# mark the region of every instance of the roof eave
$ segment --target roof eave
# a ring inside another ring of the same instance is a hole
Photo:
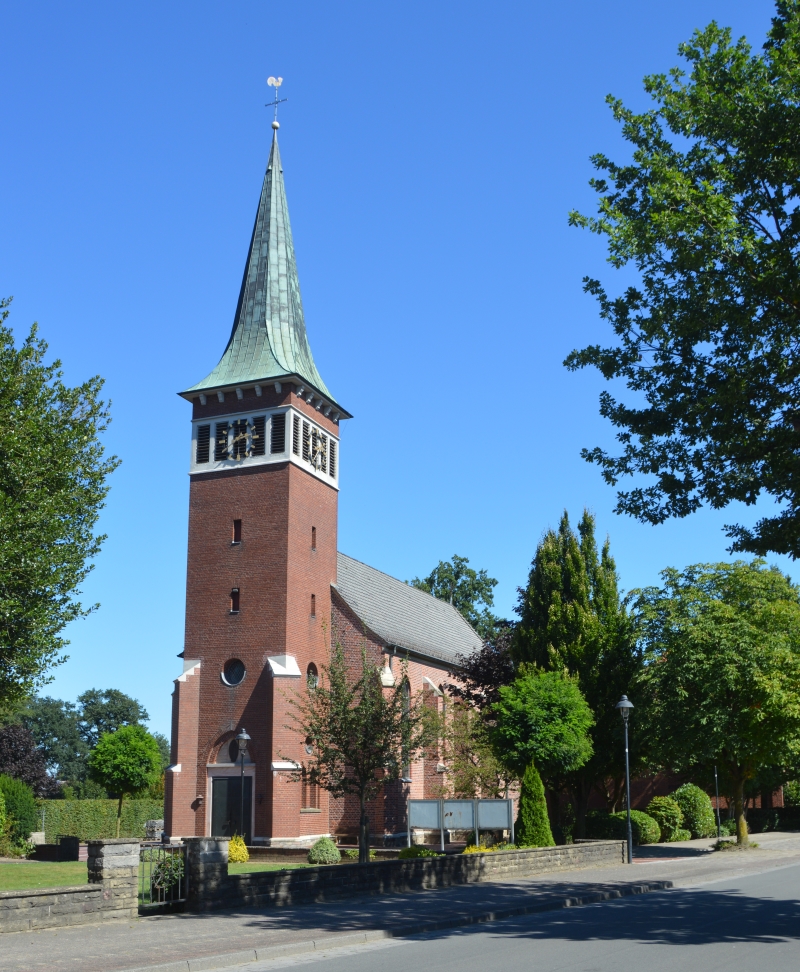
[[[184,399],[190,402],[202,395],[214,395],[218,392],[233,392],[237,389],[253,388],[257,385],[266,385],[278,383],[291,382],[311,391],[326,404],[339,412],[340,419],[349,419],[354,416],[346,410],[328,393],[322,391],[312,383],[297,373],[287,373],[279,375],[273,375],[259,379],[249,378],[245,381],[205,386],[201,383],[177,394]]]

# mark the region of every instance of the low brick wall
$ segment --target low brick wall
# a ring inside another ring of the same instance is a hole
[[[257,872],[233,875],[227,873],[227,839],[221,838],[188,838],[189,910],[197,911],[240,906],[274,907],[327,901],[365,894],[386,894],[532,876],[555,871],[625,863],[625,841],[597,841],[546,848],[536,848],[396,861],[376,861],[368,865],[344,864],[279,872]]]
[[[129,839],[89,841],[87,866],[89,883],[80,886],[0,892],[0,933],[30,931],[47,927],[61,927],[102,921],[114,918],[130,919],[138,914],[139,841]]]

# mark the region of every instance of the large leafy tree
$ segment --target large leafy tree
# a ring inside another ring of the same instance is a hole
[[[678,49],[690,69],[645,77],[644,86],[654,106],[638,114],[610,95],[608,101],[633,154],[629,163],[619,164],[600,153],[592,158],[600,175],[591,182],[599,197],[597,217],[572,213],[569,221],[606,237],[610,262],[615,268],[632,265],[639,281],[614,295],[599,280],[586,278],[584,288],[598,299],[601,317],[610,323],[618,340],[610,348],[594,345],[572,353],[564,363],[571,369],[594,365],[609,382],[621,379],[634,394],[628,404],[603,391],[600,411],[618,430],[619,455],[597,448],[583,450],[584,458],[599,465],[608,484],[639,473],[647,477],[643,484],[618,493],[617,509],[650,524],[690,514],[704,504],[721,509],[733,501],[753,504],[764,493],[779,503],[778,513],[763,518],[751,529],[738,525],[725,527],[735,550],[800,555],[800,490],[797,467],[800,444],[800,208],[800,2],[780,0],[764,50],[754,54],[744,39],[733,43],[730,31],[713,23]]]
[[[576,836],[585,837],[585,818],[592,789],[603,791],[607,780],[620,781],[624,768],[624,754],[619,717],[614,707],[622,694],[629,694],[641,713],[643,700],[635,688],[642,661],[631,619],[621,599],[616,568],[607,539],[600,552],[595,541],[595,519],[585,510],[575,533],[565,512],[556,531],[548,530],[537,547],[526,587],[519,590],[518,619],[512,651],[519,663],[531,663],[546,671],[565,672],[574,677],[595,719],[590,732],[593,754],[584,764],[563,774],[559,781],[551,776],[550,785],[565,787],[572,799],[576,817]],[[641,757],[641,736],[634,734],[634,768]]]
[[[56,780],[48,774],[44,756],[41,750],[37,748],[31,732],[24,726],[17,724],[11,724],[0,729],[0,773],[21,781],[31,788],[38,797],[52,797],[58,795],[59,787]]]
[[[797,766],[800,755],[800,589],[776,569],[768,569],[762,560],[693,566],[681,572],[671,569],[662,574],[664,586],[640,591],[637,605],[648,661],[646,677],[653,694],[653,725],[658,728],[657,743],[662,762],[678,771],[699,772],[718,764],[733,795],[739,843],[748,841],[744,810],[744,786],[760,774]]]
[[[91,689],[78,696],[79,712],[79,725],[81,736],[90,747],[95,747],[103,734],[116,732],[120,728],[127,725],[139,725],[149,720],[149,715],[142,705],[136,700],[117,689],[109,689],[103,690]]]
[[[145,790],[156,782],[161,774],[161,755],[157,741],[143,727],[136,725],[126,725],[114,732],[103,735],[89,757],[89,773],[94,781],[118,797],[116,836],[119,837],[123,800],[126,795],[134,795]]]
[[[469,567],[469,559],[455,554],[451,561],[441,561],[426,578],[413,578],[411,585],[453,605],[466,619],[484,641],[492,635],[499,619],[491,612],[494,602],[493,589],[499,582],[489,576],[485,569],[477,571]]]
[[[301,771],[309,780],[336,796],[354,795],[359,799],[360,814],[359,837],[359,863],[369,862],[369,826],[366,804],[380,793],[386,784],[401,778],[405,767],[415,759],[423,749],[435,741],[439,725],[429,715],[421,699],[411,696],[404,672],[392,688],[383,688],[381,681],[381,668],[370,664],[363,650],[360,673],[351,674],[341,646],[337,644],[332,653],[330,664],[324,667],[319,682],[304,695],[291,699],[293,728],[307,740],[312,753],[303,762]]]
[[[108,489],[107,478],[118,462],[115,458],[106,458],[99,437],[110,421],[107,406],[99,397],[102,381],[98,376],[72,388],[63,383],[59,362],[45,363],[47,345],[38,338],[35,324],[18,348],[7,324],[9,300],[0,301],[0,708],[10,709],[46,679],[47,669],[64,660],[63,649],[68,643],[61,633],[68,623],[91,612],[76,597],[104,538],[93,532]]]

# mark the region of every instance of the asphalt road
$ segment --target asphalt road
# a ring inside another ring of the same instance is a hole
[[[791,864],[758,874],[723,879],[700,886],[678,888],[644,896],[410,938],[390,940],[240,966],[241,972],[262,972],[302,965],[315,967],[315,972],[418,972],[486,972],[491,969],[506,972],[668,972],[673,970],[743,972],[800,970],[800,864]]]

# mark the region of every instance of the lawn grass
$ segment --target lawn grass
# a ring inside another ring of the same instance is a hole
[[[82,885],[88,883],[87,863],[77,861],[56,863],[50,862],[22,861],[24,862],[0,862],[0,892],[5,891]]]
[[[310,866],[306,863],[273,863],[252,861],[245,863],[229,863],[229,874],[237,874],[257,872],[265,872],[298,869]]]

